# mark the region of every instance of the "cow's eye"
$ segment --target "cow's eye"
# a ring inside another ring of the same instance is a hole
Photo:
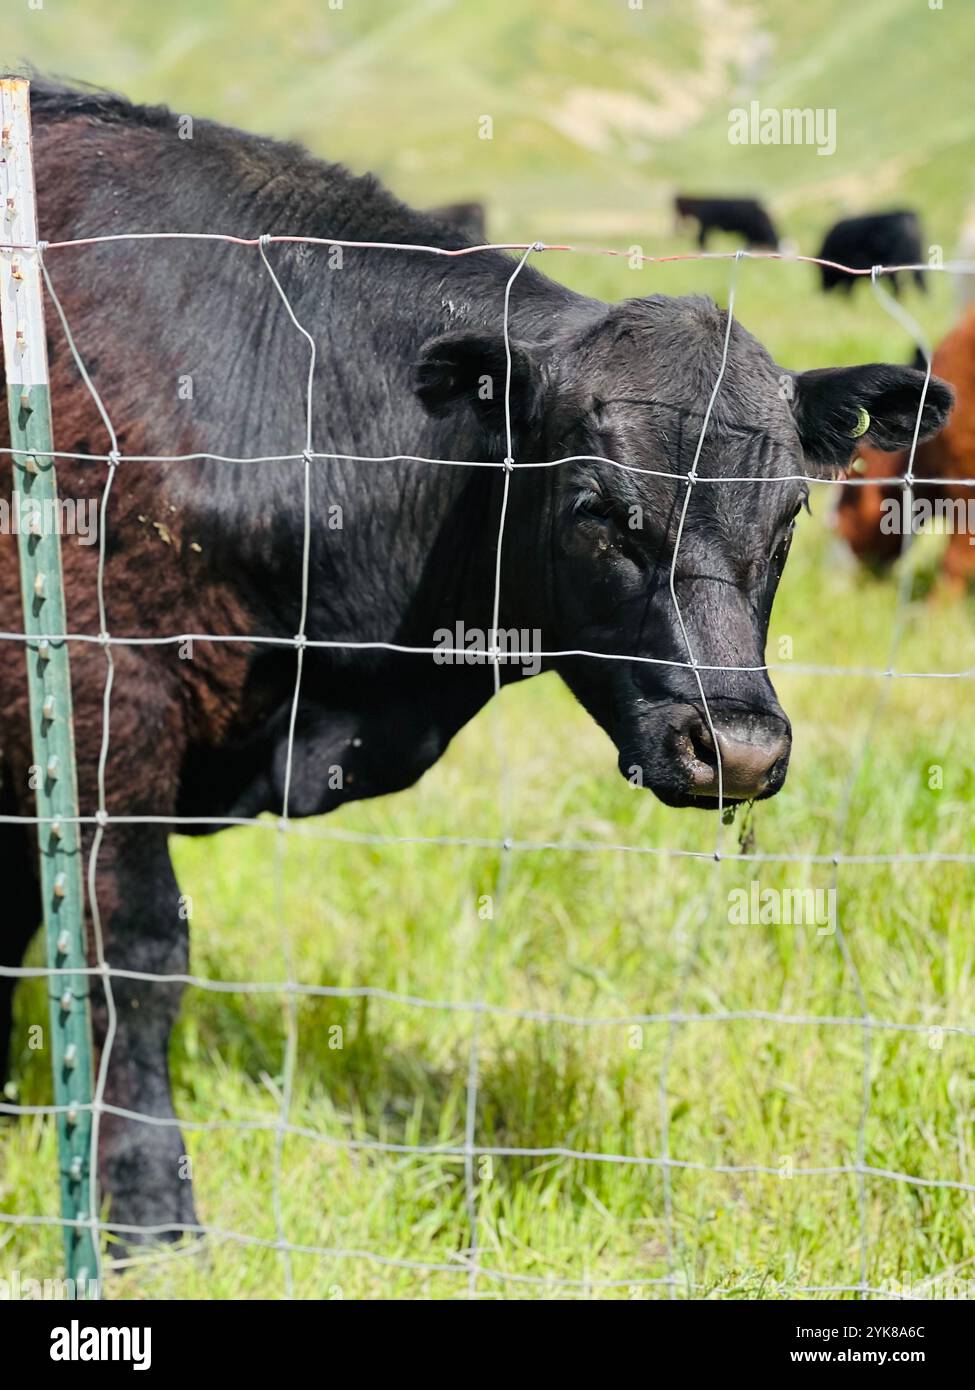
[[[790,549],[795,529],[795,516],[793,516],[778,543],[772,556],[772,565],[778,572],[783,568]]]
[[[804,509],[809,510],[807,494],[798,501],[790,517],[783,534],[776,547],[772,557],[773,563],[781,567],[784,562],[791,544],[795,528],[795,524],[800,512]]]
[[[606,522],[611,519],[614,508],[612,500],[600,489],[594,486],[585,489],[579,493],[575,500],[573,508],[574,512],[599,521]]]

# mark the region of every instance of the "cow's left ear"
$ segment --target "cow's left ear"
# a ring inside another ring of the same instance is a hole
[[[920,409],[919,441],[936,433],[944,423],[955,399],[950,386],[932,375],[921,405],[925,374],[912,368],[888,364],[871,364],[856,367],[812,370],[794,375],[793,407],[806,460],[817,470],[832,473],[846,469],[861,441],[869,442],[882,451],[892,452],[911,446]]]
[[[494,436],[503,440],[505,432],[505,396],[507,376],[507,358],[503,333],[459,330],[445,333],[429,340],[422,349],[416,372],[416,394],[430,414],[441,418],[454,410],[467,409]],[[541,421],[543,398],[543,373],[528,347],[512,342],[510,346],[511,366],[510,398],[512,430],[523,439],[526,433],[534,431]]]

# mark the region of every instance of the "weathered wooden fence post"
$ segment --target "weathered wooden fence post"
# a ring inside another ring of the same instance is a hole
[[[50,1038],[59,1156],[61,1213],[66,1223],[88,1222],[97,1215],[91,1208],[92,1055],[88,977],[79,972],[86,965],[83,873],[73,729],[69,656],[60,546],[61,509],[58,502],[52,430],[40,260],[38,252],[30,122],[29,83],[21,79],[0,79],[0,308],[13,466],[12,524],[18,529],[37,813],[50,1012]],[[67,1273],[80,1297],[88,1295],[98,1276],[98,1254],[89,1225],[64,1225]]]

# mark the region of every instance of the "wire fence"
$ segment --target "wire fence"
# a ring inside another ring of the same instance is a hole
[[[50,452],[52,459],[82,460],[105,469],[99,507],[97,582],[98,633],[68,632],[68,643],[96,643],[104,652],[105,674],[95,813],[75,817],[78,825],[94,829],[86,870],[93,962],[82,972],[103,989],[109,1018],[92,1101],[91,1213],[74,1224],[90,1229],[97,1250],[107,1233],[149,1235],[182,1232],[280,1252],[284,1295],[293,1294],[292,1255],[371,1262],[379,1267],[456,1276],[472,1298],[492,1284],[587,1291],[618,1288],[652,1289],[674,1298],[695,1293],[695,1285],[680,1269],[670,1176],[676,1171],[776,1175],[779,1168],[763,1164],[711,1164],[672,1156],[669,1072],[679,1030],[703,1023],[768,1022],[792,1028],[859,1030],[863,1043],[862,1092],[853,1163],[795,1167],[796,1177],[851,1176],[859,1186],[859,1270],[847,1283],[797,1285],[795,1295],[897,1296],[870,1284],[867,1180],[975,1194],[975,1184],[882,1168],[867,1162],[865,1140],[873,1085],[872,1044],[879,1033],[929,1033],[929,1025],[872,1016],[854,958],[841,928],[836,933],[838,949],[858,1002],[858,1013],[843,1015],[751,1009],[702,1011],[684,1007],[685,990],[720,884],[714,876],[686,950],[676,1006],[661,1012],[591,1016],[562,1011],[511,1007],[487,1002],[482,988],[474,999],[437,999],[361,984],[345,988],[297,981],[283,900],[283,844],[286,835],[303,835],[337,842],[472,847],[500,851],[494,910],[502,916],[513,855],[523,852],[624,854],[721,862],[822,864],[832,866],[834,888],[841,865],[975,864],[975,852],[849,853],[842,848],[855,784],[868,745],[851,762],[831,853],[767,853],[725,847],[721,752],[701,674],[711,671],[789,671],[811,675],[876,677],[881,683],[874,713],[878,715],[893,681],[908,679],[972,680],[975,670],[923,671],[896,668],[909,596],[906,579],[901,582],[886,666],[787,664],[712,666],[697,662],[674,580],[693,489],[723,483],[765,483],[767,476],[699,476],[697,469],[715,401],[722,387],[734,315],[737,274],[743,260],[833,265],[813,257],[745,252],[638,257],[641,262],[730,260],[727,319],[720,367],[703,416],[693,460],[687,473],[658,471],[599,457],[599,462],[630,472],[674,479],[686,486],[669,573],[670,594],[686,651],[686,661],[581,649],[541,650],[542,659],[573,657],[677,667],[692,672],[718,760],[718,810],[713,847],[698,849],[643,844],[517,839],[512,831],[512,791],[506,763],[504,730],[496,727],[501,833],[497,836],[369,834],[292,821],[289,814],[304,660],[309,649],[334,649],[464,657],[464,649],[370,641],[330,641],[307,633],[312,469],[320,462],[395,463],[503,471],[489,651],[495,694],[501,690],[503,653],[499,645],[502,565],[513,468],[560,468],[589,456],[523,461],[515,457],[512,422],[510,313],[520,274],[531,259],[550,251],[630,257],[634,251],[539,243],[498,243],[452,251],[433,246],[272,235],[254,238],[180,233],[122,233],[32,244],[1,243],[0,253],[35,256],[73,361],[110,441],[106,453]],[[218,242],[257,253],[271,292],[308,348],[304,448],[298,453],[244,457],[207,453],[166,455],[124,454],[107,407],[83,358],[49,268],[61,251],[117,242],[172,239]],[[315,377],[316,340],[309,326],[300,322],[271,260],[274,246],[337,247],[452,258],[502,250],[514,254],[501,310],[506,362],[503,461],[338,454],[316,449]],[[300,622],[295,636],[227,632],[178,632],[158,637],[112,631],[106,580],[109,499],[120,471],[129,466],[202,461],[261,464],[302,463],[304,527],[300,571]],[[118,648],[191,642],[293,648],[296,670],[288,726],[282,813],[279,817],[126,815],[109,812],[105,777],[112,737],[111,702]],[[278,913],[288,979],[268,982],[130,970],[113,966],[106,948],[99,897],[99,855],[114,826],[154,824],[171,828],[250,826],[274,832]],[[293,1122],[291,1111],[298,1056],[297,1004],[301,998],[376,999],[413,1009],[466,1015],[472,1019],[462,1143],[418,1144],[338,1137]],[[592,1030],[630,1025],[660,1025],[668,1030],[659,1082],[660,1152],[651,1154],[591,1152],[564,1145],[529,1147],[491,1145],[478,1138],[482,1021],[489,1016]],[[187,985],[218,994],[278,995],[285,1001],[285,1057],[278,1115],[265,1120],[163,1118],[115,1106],[105,1099],[117,1023],[113,981]],[[668,1274],[656,1278],[580,1279],[518,1274],[496,1268],[482,1258],[476,1161],[486,1157],[519,1157],[633,1166],[662,1172]],[[469,1240],[453,1262],[389,1257],[377,1251],[290,1242],[280,1200],[285,1185],[284,1142],[290,1135],[352,1152],[444,1156],[463,1160]],[[200,1133],[271,1131],[275,1140],[272,1191],[276,1237],[269,1239],[204,1223],[135,1227],[101,1219],[96,1160],[100,1123],[104,1115]],[[930,352],[921,329],[882,288],[881,275],[913,265],[842,271],[868,277],[878,301],[912,336],[928,358],[925,391],[930,377]],[[922,395],[906,472],[888,480],[795,476],[822,487],[888,482],[902,487],[908,504],[914,489],[927,483],[912,471],[924,400]],[[0,1223],[37,1227],[64,1226],[66,1219],[45,1213],[3,1213]],[[63,1106],[0,1103],[0,1114],[50,1116],[63,1113]],[[14,979],[51,977],[47,966],[2,966],[0,974]],[[2,824],[48,825],[51,818],[3,815]],[[944,1033],[975,1039],[975,1022],[943,1026]],[[0,631],[0,640],[27,643],[25,631]],[[972,274],[975,263],[954,263],[936,269]],[[937,480],[971,488],[975,478]]]

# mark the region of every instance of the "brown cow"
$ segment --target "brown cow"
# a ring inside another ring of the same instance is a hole
[[[975,485],[923,480],[975,480],[975,309],[974,305],[935,349],[931,371],[952,385],[956,393],[955,406],[941,432],[918,445],[913,473],[921,481],[914,493],[915,505],[927,503],[948,517],[948,544],[941,564],[950,588],[961,591],[975,576],[975,530],[968,524],[969,514],[975,510]],[[878,480],[905,475],[908,452],[884,453],[869,445],[861,446],[857,474],[869,481],[842,486],[835,516],[835,527],[861,561],[880,569],[892,563],[901,552],[903,538],[900,526],[892,526],[890,500],[903,500],[904,488],[896,483],[883,483]]]

